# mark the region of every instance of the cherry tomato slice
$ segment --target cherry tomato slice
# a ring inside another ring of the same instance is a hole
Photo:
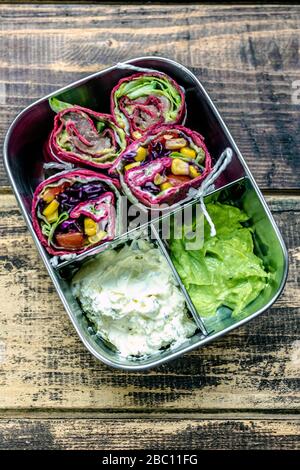
[[[66,187],[70,186],[70,183],[66,182],[58,186],[54,187],[50,187],[46,189],[42,197],[44,201],[49,202],[51,202],[55,197],[66,189]]]
[[[57,245],[63,248],[70,249],[79,249],[83,247],[84,243],[84,235],[80,232],[69,232],[71,233],[62,234],[58,234],[56,235],[56,239]]]

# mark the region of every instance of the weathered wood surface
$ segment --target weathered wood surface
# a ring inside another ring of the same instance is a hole
[[[126,5],[70,5],[66,4],[46,5],[9,5],[1,4],[0,12],[0,146],[7,129],[14,116],[27,105],[42,96],[60,87],[115,63],[135,56],[146,55],[160,55],[175,59],[189,67],[201,80],[217,105],[261,187],[266,188],[299,188],[300,149],[299,106],[291,103],[292,82],[299,79],[299,44],[300,8],[296,5],[235,5]],[[1,164],[0,175],[0,185],[7,185],[7,180]]]
[[[300,255],[300,208],[297,197],[270,198],[271,207],[288,245],[291,264],[288,282],[284,293],[268,313],[207,347],[187,354],[175,361],[150,371],[133,373],[111,369],[92,357],[77,337],[35,249],[12,195],[8,194],[0,196],[1,233],[0,324],[0,412],[7,410],[90,410],[102,412],[118,411],[147,412],[183,412],[252,410],[293,412],[299,409],[299,383],[300,359],[299,322],[300,295],[298,291]]]
[[[259,5],[142,5],[16,5],[0,4],[0,146],[10,122],[19,111],[36,99],[62,86],[120,61],[139,55],[160,55],[175,59],[189,67],[201,80],[220,110],[260,186],[268,191],[268,200],[288,246],[290,259],[290,273],[284,293],[269,311],[254,321],[205,348],[192,352],[173,362],[147,372],[131,373],[110,369],[92,357],[80,342],[60,302],[43,265],[40,260],[12,195],[1,162],[0,173],[0,448],[87,448],[91,449],[144,448],[162,449],[207,448],[252,448],[299,449],[299,429],[298,425],[300,356],[299,323],[300,298],[299,283],[300,248],[299,159],[300,142],[299,105],[291,104],[292,82],[299,79],[300,6]],[[280,195],[278,190],[286,190],[286,196]]]
[[[288,449],[292,450],[299,449],[299,428],[297,420],[289,417],[281,419],[206,419],[201,419],[113,419],[0,419],[0,449],[65,449],[112,450],[121,449],[182,450],[229,449]]]

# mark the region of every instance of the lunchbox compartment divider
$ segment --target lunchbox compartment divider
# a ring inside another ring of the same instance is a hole
[[[197,326],[205,337],[209,335],[209,334],[205,326],[197,312],[191,299],[185,287],[182,282],[180,277],[175,267],[161,238],[157,229],[154,224],[150,224],[151,235],[153,235],[157,242],[161,251],[162,252],[172,271],[174,276],[180,287],[185,297],[187,305],[192,316]]]

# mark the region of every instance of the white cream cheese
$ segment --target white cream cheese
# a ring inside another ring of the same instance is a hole
[[[159,249],[144,240],[140,240],[131,246],[125,245],[120,251],[114,250],[108,250],[87,263],[77,272],[72,281],[72,293],[79,301],[85,313],[94,326],[98,334],[115,346],[122,356],[153,354],[163,347],[169,345],[176,346],[185,341],[187,337],[193,335],[196,329],[196,325],[187,315],[185,299],[176,282],[168,264]]]

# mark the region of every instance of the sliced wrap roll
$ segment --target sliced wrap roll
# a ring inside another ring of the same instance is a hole
[[[108,114],[99,113],[83,107],[62,102],[52,97],[49,101],[51,107],[57,114],[54,120],[54,126],[46,146],[46,151],[51,160],[62,162],[68,162],[83,166],[89,166],[100,169],[109,168],[120,154],[125,148],[127,143],[124,131],[116,125],[112,116]]]
[[[159,124],[181,123],[184,121],[186,112],[185,95],[181,88],[174,80],[164,73],[153,71],[154,72],[137,73],[128,77],[121,79],[111,92],[111,112],[118,126],[124,129],[127,135],[133,140],[141,138],[143,134],[149,131],[155,126]]]
[[[147,206],[166,204],[171,205],[186,197],[190,188],[199,188],[204,178],[211,172],[211,158],[205,145],[203,137],[197,132],[180,125],[158,126],[140,139],[134,142],[123,152],[110,170],[111,175],[119,174],[120,180],[123,190],[133,204],[141,203]]]
[[[49,253],[53,255],[60,255],[72,253],[80,253],[91,247],[113,239],[120,234],[119,217],[119,182],[105,175],[88,170],[75,170],[58,173],[39,184],[35,191],[32,204],[32,219],[34,228],[40,241]]]

